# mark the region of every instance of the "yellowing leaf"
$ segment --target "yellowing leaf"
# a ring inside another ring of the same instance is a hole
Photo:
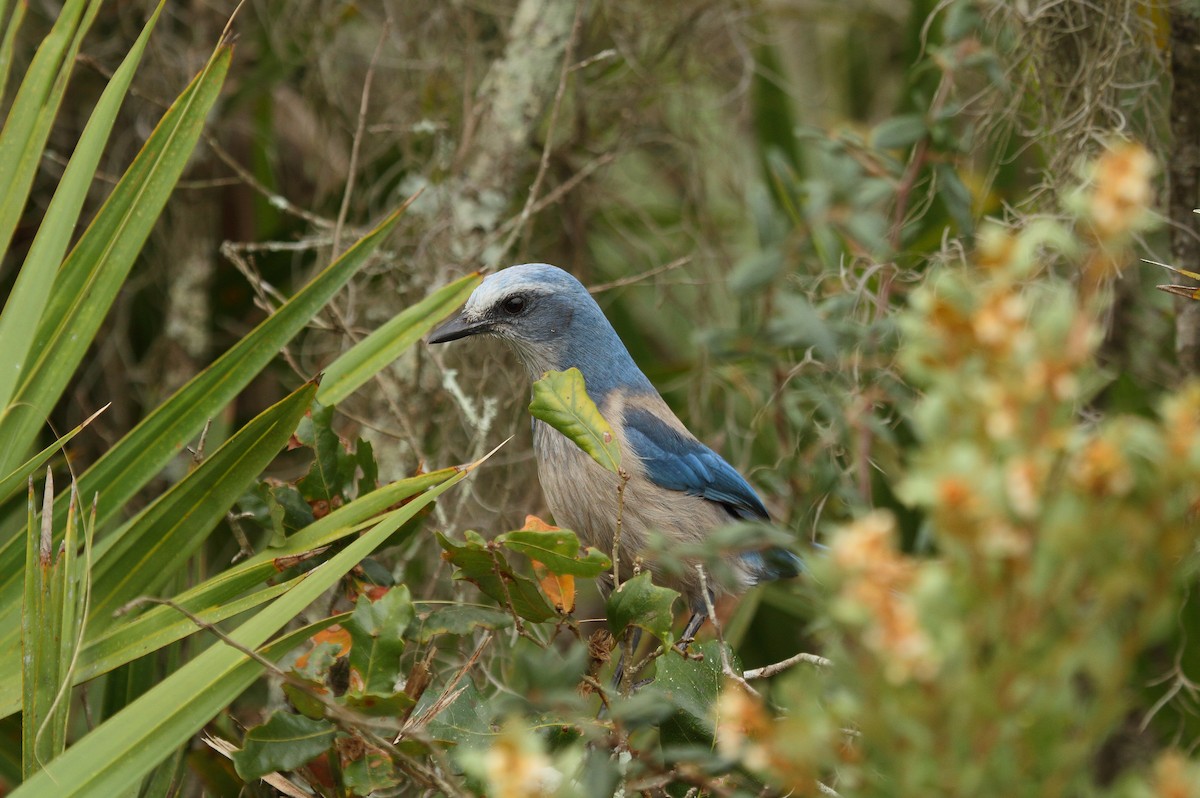
[[[612,429],[586,391],[583,375],[576,367],[563,372],[550,371],[533,384],[533,399],[529,407],[532,415],[562,433],[605,468],[615,474],[620,470],[620,451]]]
[[[535,576],[538,578],[540,586],[560,614],[569,614],[574,611],[575,603],[575,590],[574,577],[569,574],[555,574],[550,571],[541,563],[535,560],[531,560]]]

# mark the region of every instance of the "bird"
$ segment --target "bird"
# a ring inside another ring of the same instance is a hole
[[[717,528],[739,520],[769,520],[769,513],[756,492],[737,470],[687,429],[641,370],[587,288],[570,273],[547,263],[529,263],[507,267],[483,278],[459,312],[430,333],[429,343],[439,344],[479,335],[500,338],[510,346],[534,382],[550,371],[580,370],[587,393],[611,427],[622,452],[621,465],[627,476],[621,511],[621,549],[622,581],[633,575],[631,561],[645,551],[651,534],[656,531],[679,544],[698,544]],[[617,524],[619,479],[550,425],[533,419],[533,444],[540,483],[556,525],[574,531],[583,543],[610,552]],[[739,594],[759,582],[796,576],[804,570],[801,557],[786,548],[742,551],[731,562],[732,578],[724,581],[706,573],[703,580],[695,567],[670,570],[651,557],[644,560],[654,582],[682,593],[692,614],[680,640],[689,644],[708,616],[708,608],[720,594]],[[612,586],[612,574],[601,576],[601,591],[606,597]]]

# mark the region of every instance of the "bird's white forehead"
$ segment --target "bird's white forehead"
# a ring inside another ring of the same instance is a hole
[[[553,286],[547,284],[545,280],[533,275],[513,274],[518,268],[514,267],[496,273],[485,278],[467,300],[464,310],[464,315],[478,317],[494,306],[502,299],[515,293],[534,294],[545,294],[553,292]]]

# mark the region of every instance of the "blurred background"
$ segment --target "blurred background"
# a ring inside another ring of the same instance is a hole
[[[553,2],[355,3],[250,0],[231,26],[238,40],[230,79],[200,147],[57,423],[70,426],[98,405],[121,396],[78,455],[123,431],[262,317],[262,298],[287,293],[409,196],[421,192],[382,261],[234,412],[245,417],[434,287],[473,270],[541,260],[567,268],[590,286],[645,371],[694,430],[750,476],[780,520],[807,539],[855,506],[886,503],[884,474],[902,435],[888,409],[905,388],[888,369],[895,338],[887,313],[934,262],[959,259],[985,213],[1009,221],[1051,211],[1078,161],[1113,136],[1132,136],[1156,146],[1164,139],[1167,96],[1165,7],[1138,2],[1100,4],[949,2],[557,3]],[[473,457],[515,433],[501,460],[529,465],[525,378],[500,349],[419,347],[348,405],[342,422],[371,439],[388,478]],[[118,175],[172,97],[206,59],[234,3],[204,2],[168,6],[106,158]],[[1112,401],[1138,402],[1137,392],[1170,381],[1173,365],[1169,298],[1142,289],[1160,276],[1148,268],[1126,275],[1107,354],[1121,374]],[[99,87],[141,25],[143,8],[125,1],[102,8],[61,123],[9,261],[18,262],[52,189]],[[540,504],[531,469],[496,469],[438,510],[450,527],[512,522]],[[22,36],[35,43],[52,16],[34,3]],[[1147,254],[1168,261],[1163,239],[1147,242]]]
[[[1137,138],[1157,156],[1164,225],[1138,242],[1140,257],[1177,264],[1197,240],[1166,188],[1173,171],[1197,168],[1178,156],[1181,95],[1172,100],[1173,49],[1188,31],[1169,22],[1187,5],[1121,0],[1092,4],[1037,0],[789,0],[670,2],[527,0],[431,2],[247,1],[231,25],[237,40],[232,71],[198,151],[53,423],[63,430],[109,401],[119,400],[73,447],[73,460],[85,464],[264,316],[263,305],[291,292],[407,198],[418,194],[386,252],[210,430],[209,447],[401,310],[463,273],[531,261],[554,262],[587,283],[641,366],[690,428],[749,477],[778,521],[804,545],[871,508],[893,509],[907,550],[922,551],[926,522],[893,496],[893,478],[914,435],[898,410],[916,394],[893,367],[900,335],[892,315],[932,269],[963,262],[985,215],[1013,228],[1057,214],[1084,161],[1118,138]],[[371,441],[384,481],[472,459],[515,436],[476,478],[440,501],[430,524],[453,533],[472,528],[487,536],[519,527],[526,513],[546,515],[531,457],[527,378],[507,351],[490,344],[414,349],[338,409],[337,430]],[[1189,321],[1154,284],[1164,281],[1158,268],[1142,263],[1115,280],[1100,364],[1105,377],[1084,411],[1145,413],[1189,371]],[[235,3],[212,0],[168,5],[105,157],[109,175],[119,175],[171,99],[207,59]],[[6,292],[97,93],[144,21],[144,2],[105,4],[88,41],[29,207],[0,278]],[[739,615],[741,654],[749,667],[797,652],[810,618],[801,594],[782,585],[754,598]],[[428,536],[420,536],[398,560],[410,584],[433,586],[446,575]],[[49,28],[55,8],[33,0],[20,43],[31,48]],[[282,459],[274,476],[294,479],[306,464]]]

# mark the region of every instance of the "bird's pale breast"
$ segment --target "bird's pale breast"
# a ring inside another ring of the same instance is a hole
[[[662,489],[644,476],[642,466],[626,445],[622,447],[622,466],[629,476],[622,501],[618,496],[619,477],[606,470],[559,432],[539,420],[534,422],[534,446],[541,485],[557,525],[575,531],[583,543],[611,554],[619,507],[621,507],[622,535],[620,552],[622,579],[632,576],[635,558],[644,554],[649,532],[655,529],[671,540],[686,544],[698,543],[715,528],[733,520],[721,505],[683,492]],[[669,574],[648,555],[642,565],[653,573],[656,583],[681,591],[693,609],[703,609],[704,603],[694,566],[684,566],[681,573]],[[613,428],[618,442],[622,442],[622,398],[617,394],[601,404],[601,410]],[[742,584],[709,584],[714,591],[739,593],[754,580],[739,567],[738,580]]]

